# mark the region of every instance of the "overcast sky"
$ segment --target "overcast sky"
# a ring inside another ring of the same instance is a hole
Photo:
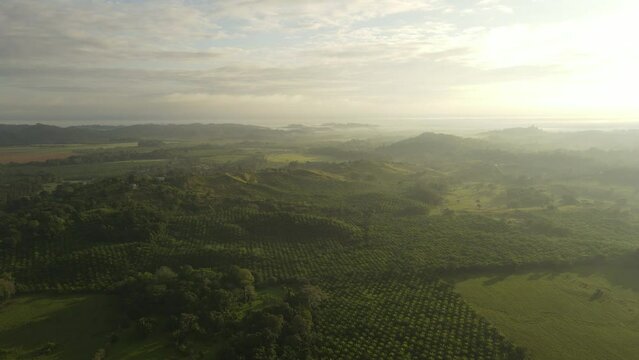
[[[638,119],[639,95],[638,1],[632,0],[385,0],[313,1],[291,0],[240,1],[48,0],[0,0],[0,122],[81,121],[104,123],[134,121],[231,121],[256,123],[338,121],[386,121],[405,118],[462,117],[526,118],[531,117]]]

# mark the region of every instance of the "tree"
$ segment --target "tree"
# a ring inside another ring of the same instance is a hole
[[[102,360],[106,359],[106,350],[103,348],[99,348],[93,356],[92,360]]]
[[[255,297],[255,292],[254,285],[255,279],[253,275],[250,270],[238,267],[234,267],[234,280],[243,288],[244,294],[244,301],[248,301]]]
[[[250,270],[241,268],[237,268],[236,271],[235,275],[237,280],[240,285],[245,286],[253,285],[255,280],[253,275]]]
[[[560,201],[561,205],[578,205],[579,203],[578,199],[573,195],[569,194],[566,194],[562,196]]]
[[[141,337],[147,337],[153,330],[155,326],[156,322],[154,319],[146,317],[141,317],[143,318],[138,319],[136,323],[136,329],[138,333]]]
[[[312,308],[316,307],[318,305],[328,297],[326,293],[316,286],[310,285],[304,285],[301,290],[301,296],[302,300],[306,303],[306,305]]]
[[[162,266],[156,270],[155,275],[155,277],[159,283],[168,283],[174,281],[178,276],[172,269],[166,266]]]
[[[203,332],[199,325],[199,319],[197,315],[186,313],[181,313],[178,319],[178,330],[185,334],[194,333],[198,333]]]
[[[8,300],[15,294],[16,290],[14,282],[12,277],[9,273],[5,273],[0,276],[0,302],[4,302]]]
[[[444,199],[442,195],[445,189],[441,186],[437,184],[416,184],[408,189],[407,195],[411,198],[425,203],[429,205],[437,206],[442,204]]]
[[[524,360],[528,358],[528,352],[525,348],[518,346],[517,346],[508,354],[507,359],[510,360]]]
[[[8,227],[4,232],[6,232],[0,238],[0,245],[11,249],[15,249],[21,241],[22,236],[19,230],[12,227]]]

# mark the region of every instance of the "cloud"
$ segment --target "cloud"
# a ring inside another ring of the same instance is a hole
[[[63,1],[5,0],[0,3],[0,58],[3,62],[14,61],[18,62],[29,61],[39,62],[48,61],[108,61],[146,56],[150,57],[170,46],[169,54],[186,53],[202,53],[194,50],[192,44],[203,39],[217,39],[226,36],[220,27],[202,11],[180,2],[155,1],[151,2],[109,2]],[[175,41],[187,39],[184,43]]]
[[[262,116],[266,118],[314,116],[371,116],[377,114],[401,114],[458,113],[459,109],[483,111],[514,111],[517,103],[522,112],[543,106],[558,108],[545,98],[555,95],[573,108],[582,106],[568,95],[573,91],[588,99],[604,96],[594,88],[604,86],[628,89],[627,81],[639,81],[632,72],[638,59],[633,37],[639,30],[629,8],[611,6],[609,13],[577,17],[569,11],[553,13],[558,19],[539,21],[534,11],[548,4],[518,0],[471,0],[463,2],[439,0],[397,0],[309,1],[263,0],[208,1],[4,0],[0,2],[0,119],[77,118],[106,119],[156,117],[192,118]],[[627,97],[618,95],[624,101],[600,100],[601,107],[629,106]],[[579,10],[567,0],[556,0],[551,7]]]
[[[481,0],[476,3],[480,11],[495,11],[509,14],[514,12],[513,8],[508,6],[504,5],[502,0]]]
[[[350,26],[355,23],[411,11],[427,11],[438,7],[439,1],[433,0],[356,0],[348,1],[330,0],[322,1],[302,0],[298,1],[278,0],[248,0],[223,2],[214,10],[220,16],[239,20],[246,24],[245,30],[261,31],[278,29],[290,32],[294,31],[313,30],[328,28],[342,28]]]

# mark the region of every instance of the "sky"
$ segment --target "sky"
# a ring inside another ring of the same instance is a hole
[[[0,122],[75,122],[80,123],[175,122],[314,123],[324,121],[391,122],[427,119],[586,119],[598,122],[639,120],[639,48],[635,42],[639,29],[639,2],[632,0],[357,0],[342,1],[266,0],[211,1],[119,0],[0,0]]]

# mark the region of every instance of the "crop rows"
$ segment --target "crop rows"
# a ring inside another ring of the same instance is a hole
[[[97,244],[70,238],[25,243],[14,249],[6,246],[0,253],[1,270],[13,273],[23,286],[41,284],[69,286],[84,288],[103,288],[132,272],[149,270],[162,265],[214,266],[231,262],[253,269],[265,278],[279,278],[340,276],[346,274],[378,273],[404,267],[428,269],[435,271],[450,271],[467,268],[484,268],[584,258],[589,255],[612,252],[596,239],[577,243],[572,237],[555,238],[538,235],[523,236],[516,228],[504,222],[480,216],[459,215],[452,218],[444,216],[394,218],[383,214],[373,215],[369,229],[371,237],[354,241],[345,239],[350,233],[345,222],[326,222],[320,217],[309,216],[283,217],[278,220],[295,222],[295,226],[286,239],[259,229],[247,229],[246,224],[260,214],[249,209],[207,214],[203,216],[183,216],[175,218],[169,223],[169,235],[174,239],[160,242]],[[325,233],[317,232],[311,240],[302,237],[306,225],[315,230],[318,224],[336,228]]]
[[[434,280],[414,278],[409,279],[380,277],[371,279],[343,278],[325,285],[330,299],[321,305],[316,318],[317,329],[320,335],[320,352],[322,358],[339,359],[494,359],[514,358],[517,350],[484,320],[474,313],[447,284]]]

